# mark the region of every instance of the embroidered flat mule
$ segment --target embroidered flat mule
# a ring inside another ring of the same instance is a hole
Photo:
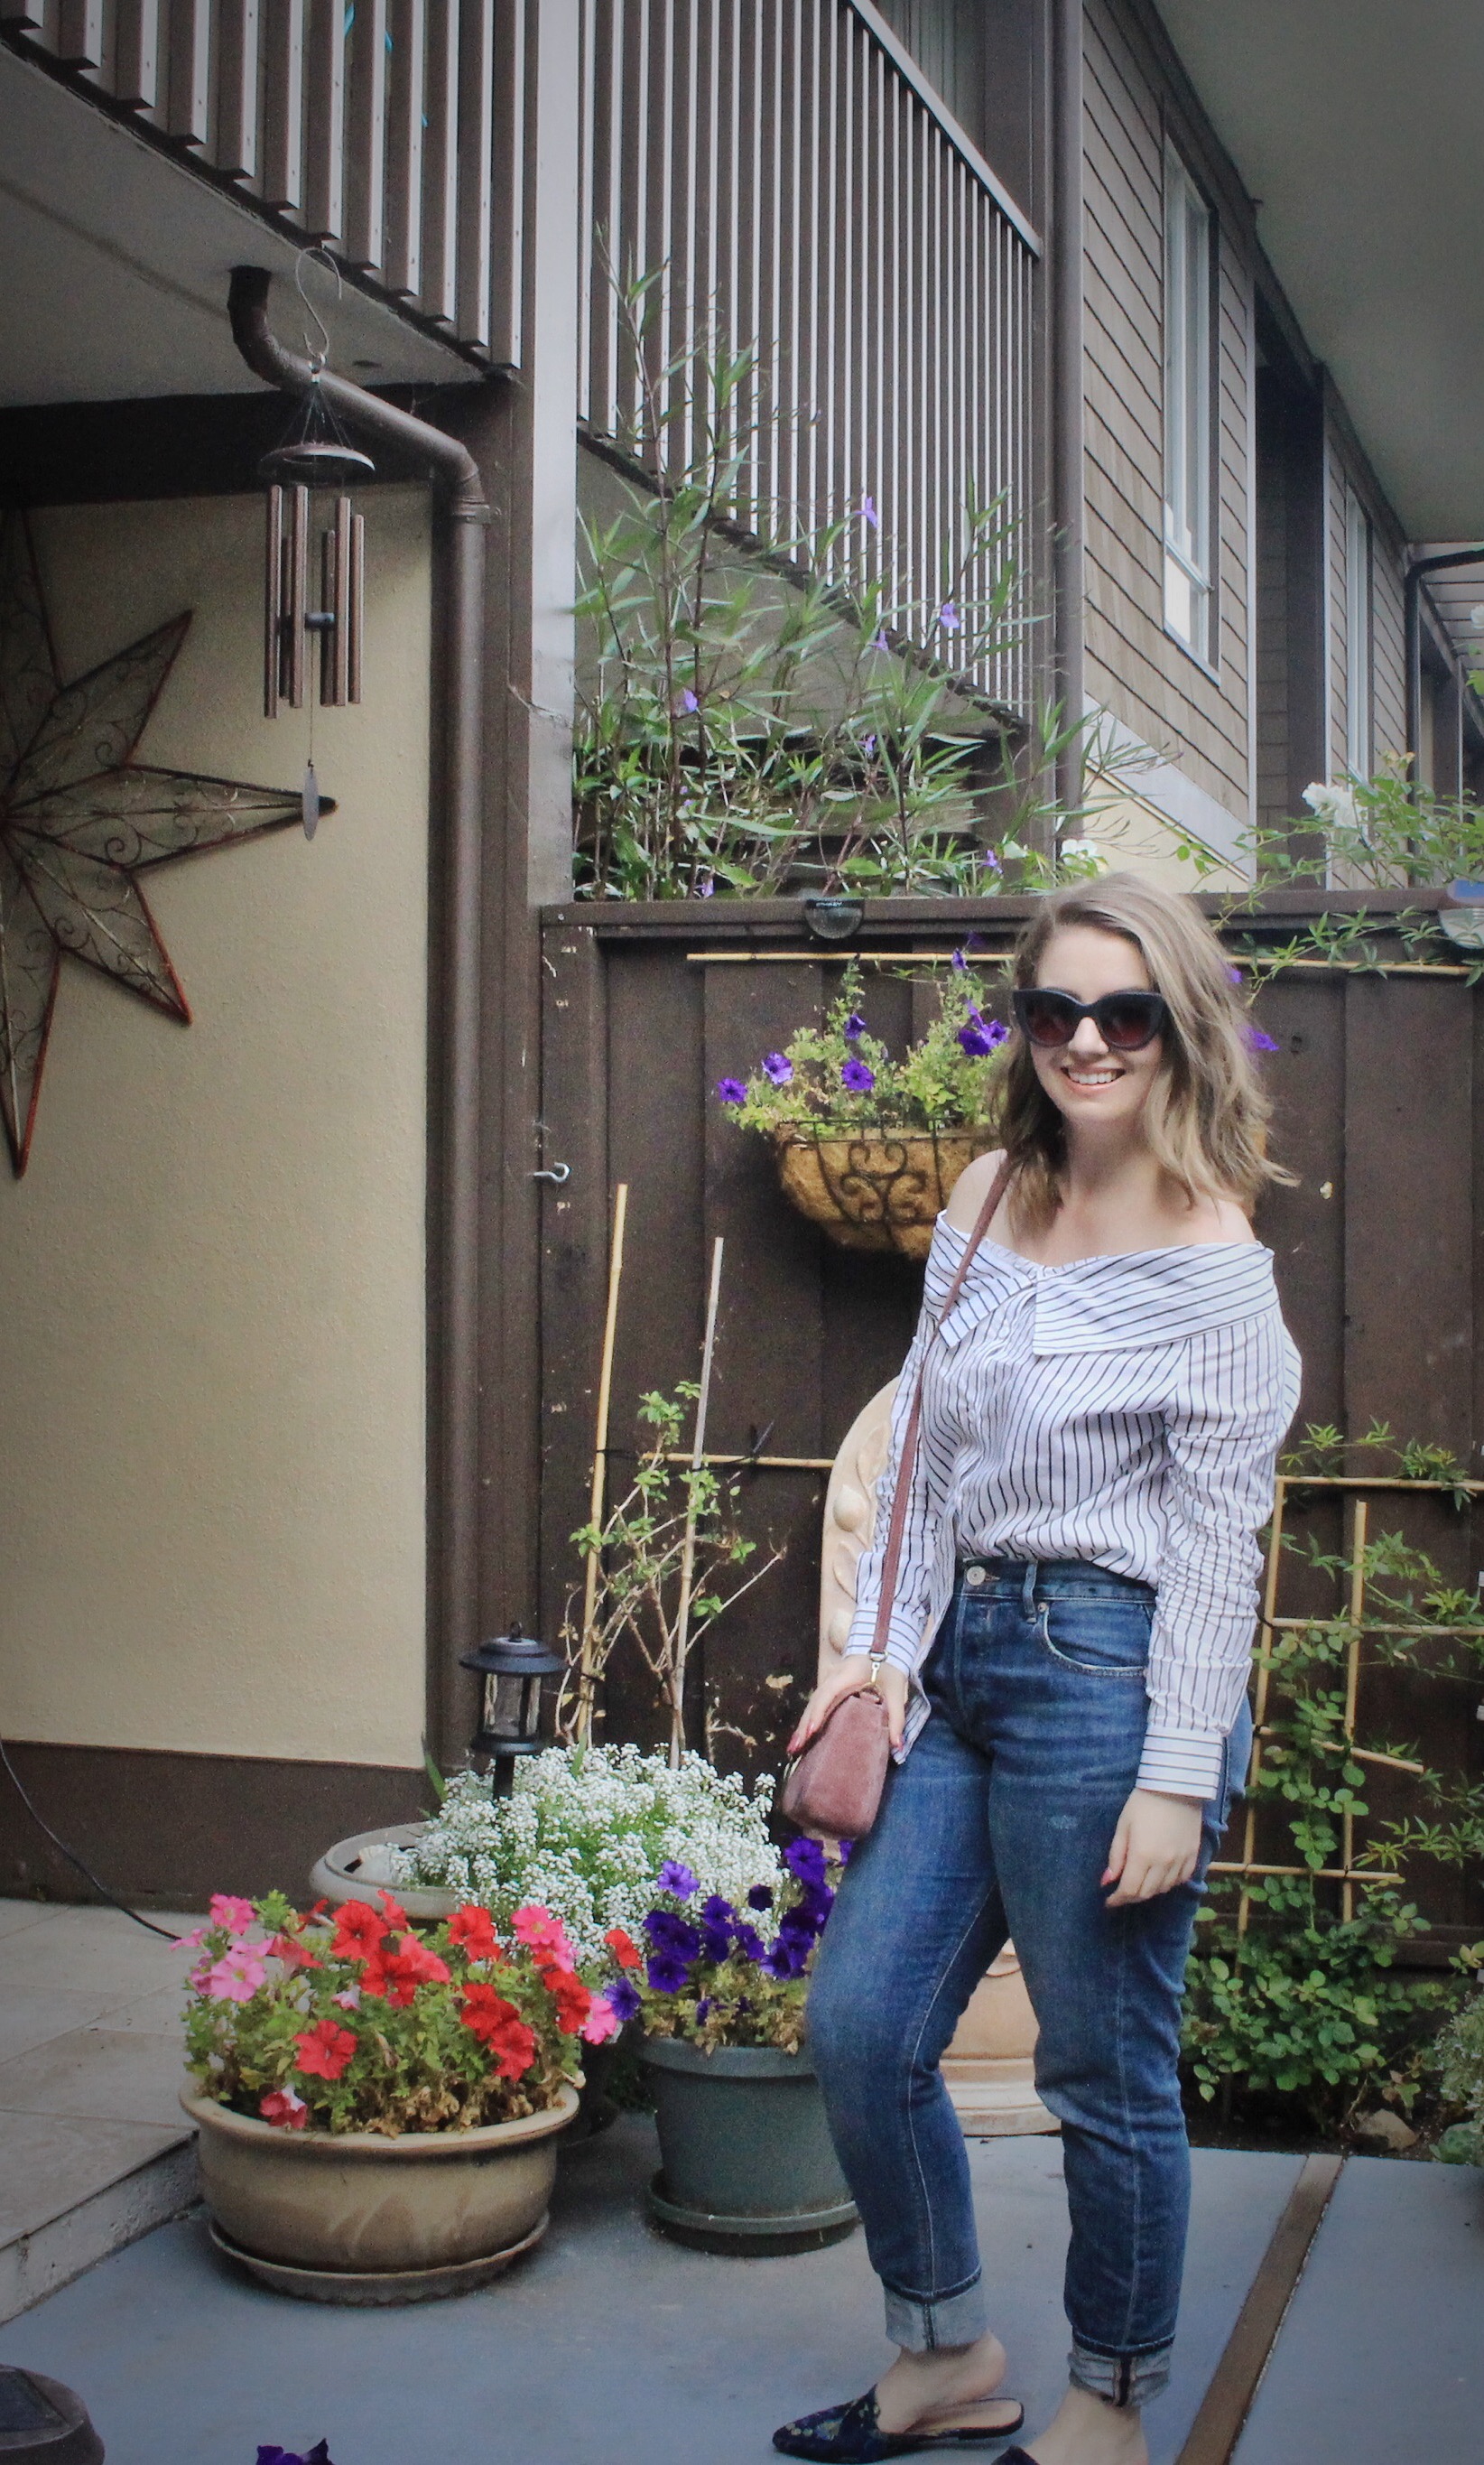
[[[1016,2406],[1013,2418],[995,2428],[966,2428],[935,2432],[919,2429],[895,2434],[880,2431],[875,2392],[873,2388],[854,2401],[812,2413],[782,2427],[772,2435],[774,2448],[786,2455],[824,2461],[824,2465],[876,2465],[882,2460],[926,2452],[988,2448],[1013,2436],[1024,2425],[1024,2409]],[[1001,2462],[1009,2465],[1011,2456],[1021,2460],[1021,2465],[1033,2465],[1020,2451],[1012,2451]]]

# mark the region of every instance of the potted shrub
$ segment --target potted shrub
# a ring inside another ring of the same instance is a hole
[[[782,1050],[765,1055],[748,1080],[723,1077],[715,1092],[741,1125],[770,1137],[782,1186],[792,1202],[841,1247],[926,1258],[937,1216],[968,1161],[993,1144],[989,1121],[1008,1028],[988,1012],[1004,988],[982,983],[962,952],[956,952],[949,980],[939,987],[939,1011],[925,1034],[897,1061],[869,1030],[858,971],[852,966],[821,1027],[802,1027]]]
[[[607,1938],[616,1970],[605,1998],[620,2020],[637,2019],[644,2029],[643,2058],[654,2097],[662,2164],[648,2195],[651,2214],[664,2232],[697,2248],[732,2254],[776,2254],[820,2247],[850,2232],[857,2217],[830,2139],[822,2097],[805,2044],[805,2004],[814,1950],[833,1898],[823,1850],[811,1839],[798,1839],[786,1851],[783,1885],[753,1885],[741,1905],[720,1893],[702,1894],[697,1875],[677,1859],[667,1861],[636,1935],[615,1927]]]
[[[334,2302],[401,2302],[464,2291],[492,2277],[539,2241],[545,2228],[559,2136],[576,2112],[584,2044],[601,2044],[620,2024],[609,2003],[584,1985],[560,1921],[537,1905],[517,1908],[502,1935],[484,1907],[468,1904],[425,1935],[386,1892],[378,1899],[300,1915],[280,1893],[254,1901],[217,1895],[208,1922],[184,1941],[196,1951],[185,2025],[189,2085],[181,2100],[199,2128],[203,2184],[217,2245],[278,2290]]]

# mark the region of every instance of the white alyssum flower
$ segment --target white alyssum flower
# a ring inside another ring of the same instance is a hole
[[[448,1887],[489,1907],[499,1924],[523,1903],[542,1904],[561,1919],[581,1965],[609,1965],[603,1936],[615,1925],[636,1935],[654,1899],[655,1877],[667,1858],[691,1868],[702,1898],[717,1893],[740,1907],[753,1885],[780,1886],[784,1870],[766,1831],[774,1783],[764,1776],[750,1793],[739,1777],[721,1774],[698,1754],[687,1754],[674,1772],[662,1755],[644,1755],[635,1745],[551,1748],[516,1765],[512,1795],[493,1800],[488,1781],[470,1771],[454,1777],[439,1812],[412,1850],[396,1853],[396,1883]]]

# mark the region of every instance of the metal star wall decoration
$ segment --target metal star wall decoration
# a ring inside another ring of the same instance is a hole
[[[63,954],[78,958],[184,1024],[190,1023],[187,1001],[137,877],[151,866],[249,838],[300,819],[299,792],[134,763],[133,755],[189,627],[190,611],[177,615],[65,687],[57,666],[29,523],[12,513],[0,528],[0,1110],[15,1175],[25,1172]]]

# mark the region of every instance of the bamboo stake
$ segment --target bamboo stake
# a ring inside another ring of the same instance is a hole
[[[1355,1880],[1398,1885],[1402,1879],[1400,1875],[1366,1869],[1346,1868],[1315,1870],[1306,1866],[1239,1861],[1214,1861],[1206,1871],[1215,1874],[1225,1873],[1277,1877],[1283,1876],[1343,1880],[1348,1890]]]
[[[589,1522],[596,1538],[587,1559],[581,1647],[577,1732],[581,1744],[591,1744],[595,1696],[595,1637],[601,1550],[599,1543],[606,1502],[606,1482],[612,1366],[622,1270],[629,1185],[623,1182],[615,1188],[607,1303],[596,1415],[596,1434],[589,1500]]]
[[[1256,1821],[1255,1788],[1261,1769],[1271,1670],[1267,1657],[1260,1661],[1255,1702],[1253,1746],[1249,1769],[1244,1828],[1243,1857],[1238,1871],[1252,1871]],[[1274,1616],[1280,1568],[1287,1483],[1284,1476],[1277,1476],[1267,1566],[1265,1575],[1261,1622],[1265,1630],[1271,1630]],[[1238,1936],[1244,1937],[1250,1925],[1251,1896],[1245,1885],[1239,1897]]]
[[[672,1669],[672,1721],[669,1761],[671,1769],[678,1768],[683,1746],[684,1688],[689,1646],[689,1630],[694,1580],[697,1515],[695,1480],[689,1484],[680,1579],[680,1588]],[[715,1239],[691,1464],[692,1473],[698,1473],[704,1462],[704,1438],[712,1374],[724,1242],[720,1235]]]
[[[1364,1559],[1368,1522],[1368,1504],[1364,1497],[1357,1497],[1351,1508],[1351,1578],[1349,1603],[1351,1632],[1348,1654],[1344,1725],[1346,1740],[1353,1747],[1357,1720],[1362,1622],[1364,1609],[1365,1577]],[[1343,1918],[1349,1922],[1354,1913],[1354,1884],[1350,1878],[1354,1851],[1354,1813],[1347,1810],[1343,1819],[1342,1861],[1346,1874],[1342,1891]]]

